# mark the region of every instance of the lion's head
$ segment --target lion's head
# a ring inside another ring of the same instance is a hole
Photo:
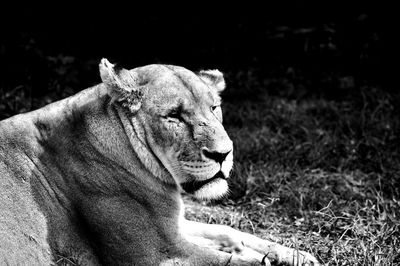
[[[219,198],[228,191],[227,179],[233,164],[233,145],[222,124],[221,100],[219,94],[224,89],[225,85],[222,73],[217,70],[200,71],[196,74],[184,68],[170,65],[151,65],[131,70],[117,69],[104,58],[100,64],[100,71],[103,82],[108,88],[113,101],[121,107],[132,125],[133,130],[140,141],[133,145],[143,145],[149,149],[153,159],[157,160],[161,166],[169,172],[168,177],[163,180],[169,183],[175,183],[185,191],[199,198]],[[145,164],[151,158],[140,158]]]

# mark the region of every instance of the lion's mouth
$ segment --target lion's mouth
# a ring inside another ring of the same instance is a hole
[[[181,186],[185,192],[192,194],[198,190],[205,185],[209,184],[219,179],[226,179],[225,175],[221,172],[223,171],[219,171],[218,173],[213,176],[213,177],[206,180],[202,180],[200,181],[196,180],[188,182],[182,183]]]

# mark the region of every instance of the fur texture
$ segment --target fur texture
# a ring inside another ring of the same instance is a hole
[[[248,235],[226,227],[215,228],[200,224],[192,231],[193,223],[183,219],[181,195],[184,191],[200,198],[218,198],[227,192],[227,178],[232,167],[233,149],[232,142],[223,128],[219,94],[224,88],[223,76],[218,70],[204,71],[197,74],[181,67],[164,65],[151,65],[130,70],[116,68],[104,58],[100,64],[101,84],[83,91],[71,97],[32,112],[15,116],[0,123],[0,264],[13,265],[51,265],[60,256],[70,258],[79,265],[258,265],[263,261],[269,263],[263,256],[273,250],[264,240],[259,239],[259,248],[244,247],[240,239]],[[220,240],[232,237],[234,245],[242,244],[242,248],[220,248],[227,243]],[[274,249],[279,251],[280,246],[275,244]]]

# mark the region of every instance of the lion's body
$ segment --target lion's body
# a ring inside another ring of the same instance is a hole
[[[105,101],[106,97],[101,92],[102,86],[97,86],[72,97],[53,104],[37,111],[13,117],[0,123],[1,165],[0,171],[1,199],[0,212],[2,219],[0,223],[0,243],[1,259],[33,265],[42,265],[49,264],[51,259],[50,246],[56,254],[73,258],[77,261],[96,260],[98,254],[107,254],[110,249],[114,249],[109,263],[118,262],[118,258],[127,259],[126,250],[144,255],[149,259],[156,260],[158,255],[152,253],[162,249],[157,244],[163,243],[155,230],[164,226],[177,227],[180,204],[179,195],[176,190],[162,188],[144,168],[140,169],[140,164],[133,154],[117,147],[129,147],[129,139],[122,134],[121,124],[108,118],[115,116],[112,109]],[[132,233],[127,244],[120,238],[106,247],[97,247],[91,238],[91,233],[105,239],[114,236],[107,232],[115,232],[118,237],[120,233],[126,234]],[[108,138],[107,147],[96,147],[88,138]],[[112,181],[131,183],[132,191],[120,192],[126,187]],[[148,221],[155,215],[166,220],[153,220],[157,227],[148,225]],[[145,250],[138,249],[137,241],[144,242],[149,239]],[[124,160],[112,158],[122,151]],[[145,208],[156,205],[161,206],[150,211]],[[95,132],[100,123],[102,132]],[[87,136],[89,127],[93,136]],[[132,173],[141,177],[132,179]],[[118,179],[109,178],[115,175]],[[102,153],[102,148],[108,152]],[[124,220],[124,224],[117,223]]]
[[[103,83],[75,95],[32,112],[15,116],[0,122],[0,265],[50,265],[63,258],[68,258],[80,265],[197,265],[226,265],[231,261],[232,265],[247,265],[252,261],[260,261],[263,255],[255,251],[248,257],[235,257],[214,247],[207,247],[204,240],[224,243],[204,233],[208,228],[198,227],[190,238],[192,225],[183,218],[181,195],[182,189],[201,198],[219,197],[225,193],[227,188],[225,180],[232,166],[232,143],[223,128],[221,115],[218,111],[219,99],[215,84],[207,83],[213,80],[206,76],[202,78],[180,67],[154,65],[127,71],[116,72],[108,62],[103,61],[100,67]],[[216,72],[205,73],[214,77]],[[245,243],[241,240],[237,240],[240,245]],[[230,234],[235,231],[225,230]]]
[[[15,175],[15,171],[11,169],[12,165],[18,164],[22,162],[26,163],[21,160],[12,160],[10,166],[5,162],[0,162],[0,192],[0,203],[0,262],[10,265],[18,265],[27,262],[36,262],[36,264],[50,264],[50,249],[47,240],[47,226],[45,218],[38,205],[33,199],[29,183],[25,181],[23,176]],[[18,178],[7,178],[14,176]]]

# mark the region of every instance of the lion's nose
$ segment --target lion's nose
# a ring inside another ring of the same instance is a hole
[[[202,150],[203,154],[205,157],[213,160],[219,163],[220,164],[222,164],[224,160],[225,160],[227,156],[231,151],[231,150],[227,152],[211,151],[210,152],[207,148],[203,148]]]

